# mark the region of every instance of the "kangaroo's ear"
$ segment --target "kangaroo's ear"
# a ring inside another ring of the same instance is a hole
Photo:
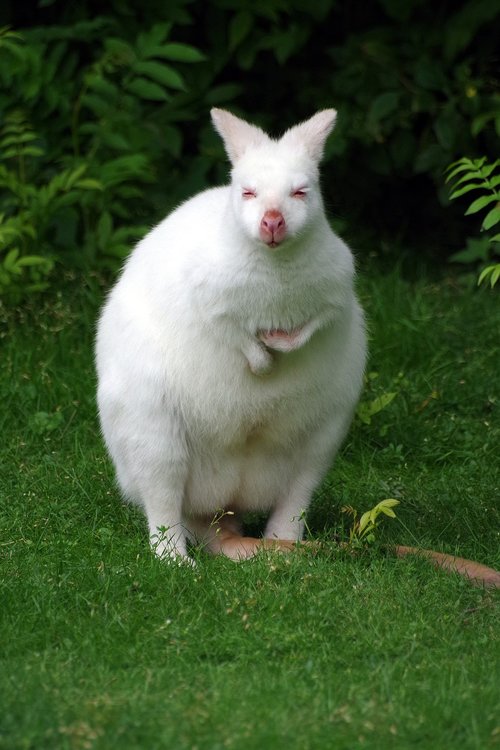
[[[259,128],[246,122],[227,111],[222,109],[214,108],[211,111],[211,115],[214,126],[223,140],[228,157],[233,165],[243,154],[248,148],[270,142],[269,137]]]
[[[319,162],[323,155],[325,143],[335,124],[337,113],[335,109],[326,109],[318,112],[312,117],[306,121],[294,126],[283,135],[282,141],[288,143],[293,147],[304,148],[308,154],[314,161]]]

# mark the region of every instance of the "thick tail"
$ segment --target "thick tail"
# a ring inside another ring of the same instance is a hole
[[[443,569],[447,571],[457,573],[469,579],[471,583],[477,586],[492,588],[500,588],[500,572],[494,569],[477,562],[447,554],[434,551],[400,545],[398,545],[393,548],[398,557],[403,557],[409,555],[415,555],[424,557],[430,561],[435,567]]]
[[[410,555],[420,556],[429,560],[435,567],[464,576],[474,585],[481,587],[500,588],[500,572],[483,564],[474,561],[435,551],[400,545],[392,548],[398,557],[404,557]],[[261,546],[266,549],[274,549],[282,551],[288,551],[297,547],[297,543],[285,540],[261,540]],[[307,546],[320,548],[321,542],[299,542],[299,546]],[[348,545],[342,544],[346,548]]]

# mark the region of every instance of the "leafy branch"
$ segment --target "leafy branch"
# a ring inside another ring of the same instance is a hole
[[[454,181],[449,200],[454,200],[473,191],[479,191],[483,194],[473,200],[465,211],[465,215],[472,215],[488,209],[482,220],[481,231],[487,232],[500,223],[500,158],[490,164],[485,157],[478,159],[471,159],[464,157],[448,166],[446,182]],[[484,268],[478,277],[478,285],[488,278],[492,288],[500,277],[500,263],[494,263]],[[488,243],[500,243],[500,232],[488,237]]]
[[[109,24],[105,17],[67,27],[49,27],[21,34],[0,27],[0,85],[6,93],[0,104],[0,293],[15,303],[26,294],[47,289],[56,260],[84,267],[116,268],[130,250],[131,245],[147,231],[151,221],[144,207],[148,201],[141,186],[154,180],[160,163],[170,164],[171,181],[175,183],[174,161],[180,158],[183,146],[183,131],[175,124],[176,99],[189,96],[190,81],[186,71],[206,58],[196,47],[170,40],[172,23],[158,23],[140,32],[129,42],[102,34]],[[80,67],[71,41],[74,37],[87,46],[89,53]],[[44,123],[51,121],[50,129],[43,131]],[[166,150],[168,158],[160,158]]]

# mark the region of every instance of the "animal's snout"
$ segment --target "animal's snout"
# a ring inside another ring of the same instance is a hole
[[[276,247],[285,238],[286,232],[286,222],[281,212],[277,210],[267,210],[263,216],[260,225],[260,236],[261,240],[271,247]]]

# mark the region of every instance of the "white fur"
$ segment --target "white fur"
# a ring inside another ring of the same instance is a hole
[[[365,358],[364,319],[353,290],[353,259],[347,246],[333,233],[325,217],[318,182],[318,162],[336,113],[327,109],[273,141],[259,129],[220,109],[211,114],[233,164],[231,185],[208,190],[183,203],[136,246],[105,305],[99,322],[97,339],[98,401],[102,429],[124,495],[145,507],[152,541],[159,555],[186,556],[186,538],[209,538],[212,518],[219,511],[269,510],[266,538],[299,539],[303,530],[302,516],[347,431],[361,389]],[[259,239],[259,224],[265,211],[280,210],[286,222],[287,238],[274,249]],[[256,195],[245,199],[241,191],[250,188]],[[307,191],[305,196],[292,195],[299,188]]]

